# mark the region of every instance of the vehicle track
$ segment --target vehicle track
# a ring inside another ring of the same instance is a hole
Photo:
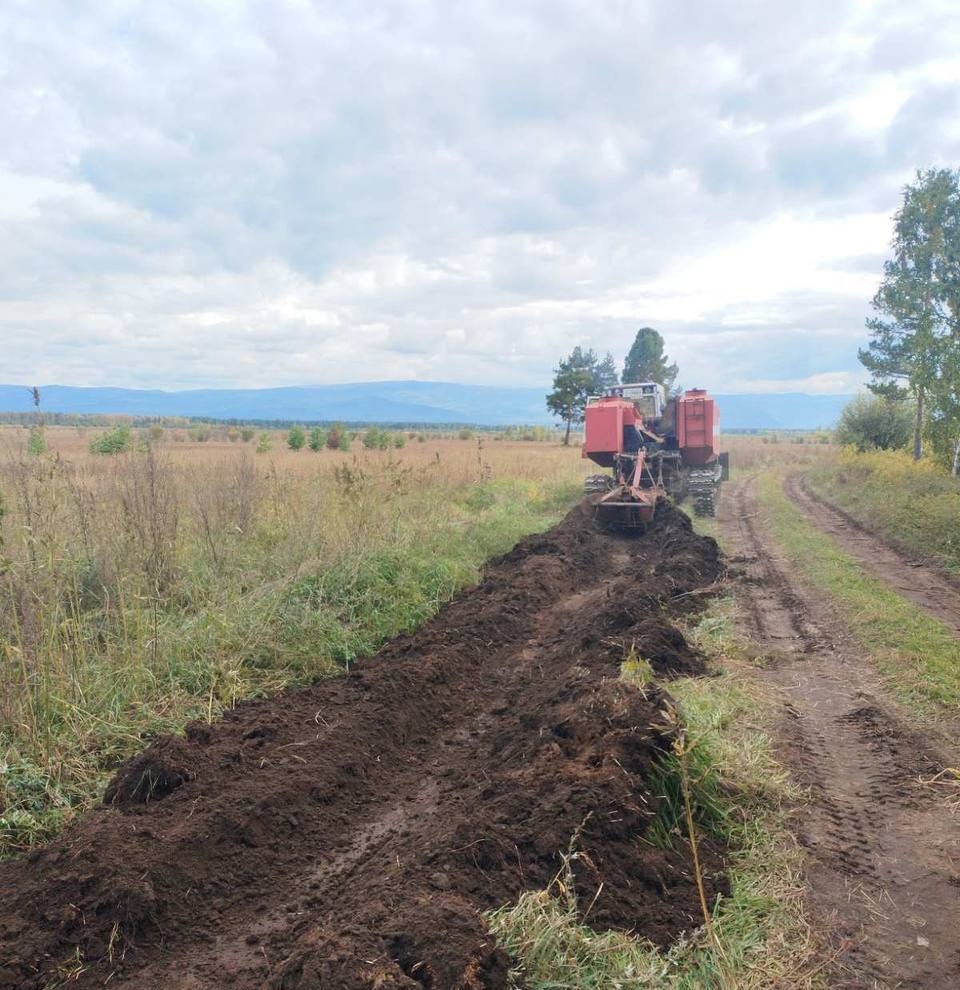
[[[838,545],[874,576],[892,586],[897,593],[918,605],[960,636],[960,585],[929,564],[911,558],[868,530],[850,516],[810,489],[804,478],[797,473],[787,476],[784,487],[786,494],[817,527],[830,535]]]
[[[830,986],[847,988],[947,990],[960,984],[960,829],[935,788],[924,784],[944,767],[935,745],[901,718],[884,695],[880,679],[832,611],[829,602],[797,581],[770,541],[752,479],[733,482],[721,506],[720,523],[727,544],[743,571],[737,588],[751,636],[772,661],[759,675],[777,688],[784,706],[778,743],[781,757],[796,779],[809,788],[809,800],[797,815],[798,836],[807,853],[806,870],[813,921],[828,930],[836,947],[835,973]]]
[[[672,739],[662,715],[668,697],[654,685],[639,691],[619,678],[620,663],[633,642],[663,678],[702,670],[702,658],[670,623],[669,615],[691,609],[722,569],[714,543],[693,533],[683,514],[668,509],[642,541],[604,535],[578,510],[551,532],[529,538],[487,568],[482,584],[458,597],[416,633],[396,639],[349,675],[238,708],[217,724],[189,726],[186,737],[163,737],[118,772],[104,806],[84,817],[59,840],[19,861],[0,864],[0,987],[37,990],[67,979],[70,986],[178,990],[236,987],[245,990],[419,990],[504,988],[508,961],[487,934],[481,912],[551,883],[574,839],[580,856],[572,862],[575,887],[594,927],[634,930],[663,945],[701,923],[688,853],[654,848],[640,841],[661,800],[647,780]],[[710,897],[726,889],[721,852],[706,842],[702,851]]]

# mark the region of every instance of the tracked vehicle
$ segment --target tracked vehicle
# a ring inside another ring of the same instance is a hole
[[[729,475],[728,455],[717,450],[718,407],[713,399],[703,389],[692,389],[668,399],[661,384],[648,382],[618,385],[589,400],[585,410],[585,428],[582,456],[605,468],[613,469],[611,474],[595,474],[587,477],[584,487],[600,523],[616,528],[642,530],[652,520],[658,505],[668,497],[679,503],[689,498],[697,515],[714,516],[721,484]]]

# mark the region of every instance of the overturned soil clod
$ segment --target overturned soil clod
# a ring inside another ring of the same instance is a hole
[[[50,845],[18,861],[0,865],[0,987],[39,988],[80,959],[77,987],[202,988],[501,988],[510,962],[487,933],[482,913],[552,883],[572,842],[578,854],[571,861],[576,892],[594,927],[635,931],[663,946],[702,922],[689,854],[682,840],[665,850],[643,840],[660,811],[656,768],[673,740],[663,715],[668,699],[660,686],[633,687],[618,676],[628,651],[646,659],[661,678],[703,672],[703,660],[670,621],[678,613],[699,607],[696,592],[716,581],[722,569],[714,542],[694,534],[685,515],[668,508],[641,540],[604,534],[578,507],[550,532],[529,537],[487,567],[481,585],[458,596],[415,634],[398,637],[348,675],[237,708],[215,725],[192,725],[183,737],[161,737],[117,773],[99,807]],[[721,851],[705,841],[701,850],[709,898],[725,890]]]

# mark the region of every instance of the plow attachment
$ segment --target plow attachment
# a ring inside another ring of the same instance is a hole
[[[643,532],[654,517],[658,503],[666,497],[666,491],[659,479],[655,480],[646,465],[644,456],[641,451],[636,457],[629,480],[620,473],[619,484],[603,494],[594,495],[590,500],[594,507],[597,521],[606,528]],[[644,487],[644,473],[647,483]]]

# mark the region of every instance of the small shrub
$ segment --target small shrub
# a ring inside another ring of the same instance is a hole
[[[287,437],[287,445],[290,450],[294,451],[298,451],[302,449],[306,442],[306,436],[304,430],[299,426],[294,426],[289,431]]]
[[[406,437],[402,433],[398,433],[393,436],[393,446],[398,449],[404,448],[406,444]]]
[[[89,449],[92,454],[111,455],[132,449],[133,441],[133,435],[129,426],[121,425],[92,440]]]
[[[457,438],[461,440],[468,440],[472,439],[473,435],[473,431],[468,428],[461,428],[457,434]]]
[[[325,431],[317,427],[311,428],[309,446],[312,451],[317,452],[324,448],[327,442],[327,435]]]
[[[35,426],[30,429],[28,441],[28,450],[30,454],[38,456],[43,454],[47,449],[45,434],[42,426]]]
[[[836,433],[838,443],[853,446],[861,452],[873,449],[894,450],[906,448],[910,444],[914,426],[914,410],[907,402],[873,395],[858,395],[845,406],[841,414]]]
[[[250,442],[253,438],[255,434],[255,430],[249,427],[245,427],[241,429],[240,434],[241,438],[244,443]]]
[[[270,451],[272,446],[270,436],[268,432],[261,432],[256,450],[259,455]]]
[[[341,437],[346,435],[341,426],[333,426],[327,434],[326,445],[328,449],[336,450],[341,448]]]

